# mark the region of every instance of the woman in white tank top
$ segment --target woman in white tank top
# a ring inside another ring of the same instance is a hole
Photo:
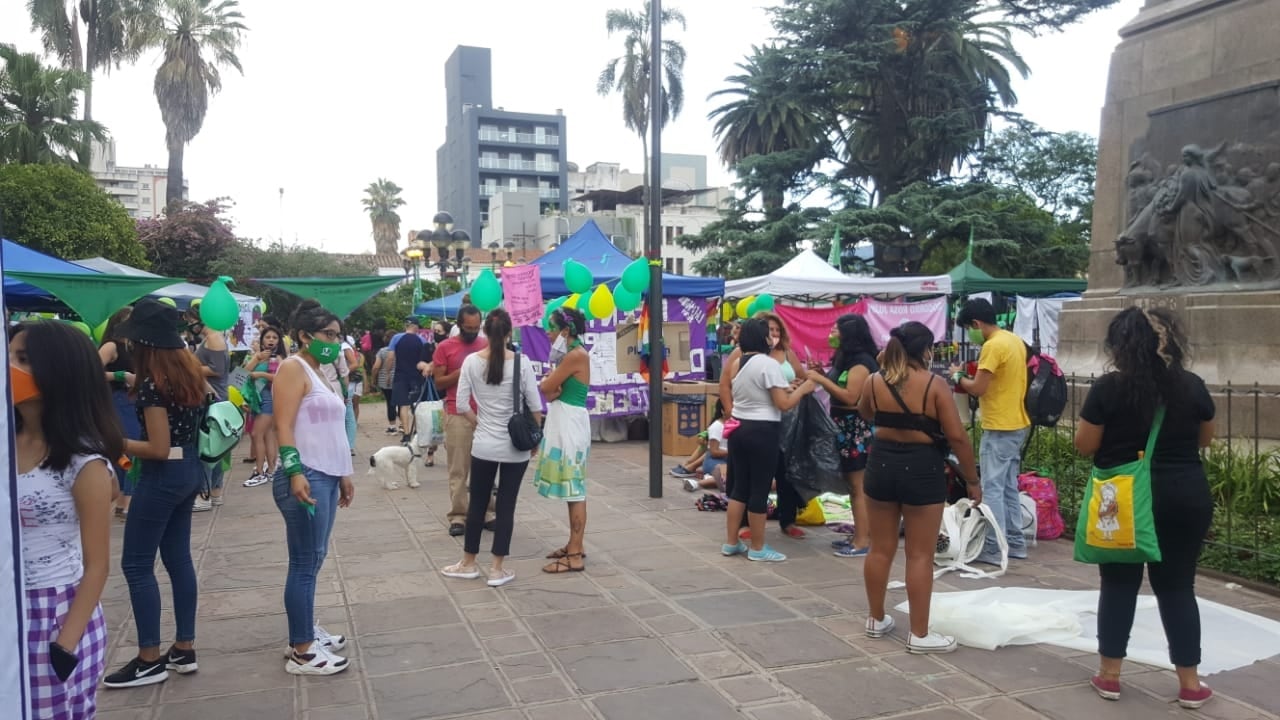
[[[345,645],[346,637],[330,634],[316,624],[314,606],[316,578],[324,561],[337,508],[349,506],[354,498],[353,471],[346,433],[346,406],[339,387],[325,378],[322,368],[337,361],[341,353],[341,326],[338,318],[314,300],[303,301],[290,320],[294,341],[302,350],[281,364],[274,381],[275,418],[280,448],[280,467],[273,480],[273,496],[285,522],[289,562],[284,594],[290,649],[284,670],[296,675],[330,675],[347,669],[348,661],[334,653]]]

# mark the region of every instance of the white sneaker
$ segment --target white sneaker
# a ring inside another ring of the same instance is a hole
[[[213,507],[221,507],[224,503],[224,498],[220,495],[218,496],[211,496],[210,500]]]
[[[700,487],[699,483],[695,478],[689,477],[685,477],[682,481],[685,490],[689,492],[696,492]]]
[[[923,638],[910,634],[906,648],[908,653],[917,654],[949,653],[957,648],[956,640],[952,637],[931,631]]]
[[[300,654],[295,651],[291,652],[285,666],[286,672],[296,675],[332,675],[346,670],[349,665],[348,660],[328,652],[321,643],[317,642],[310,648],[311,652],[306,654]]]
[[[490,572],[488,577],[487,584],[490,587],[501,587],[515,580],[515,573],[511,570],[505,568],[499,573]]]
[[[271,481],[271,477],[260,472],[256,472],[247,479],[241,484],[246,488],[259,486]]]
[[[211,500],[203,497],[197,497],[194,502],[192,509],[192,512],[206,512],[211,510],[213,506]]]
[[[884,617],[878,621],[870,617],[867,618],[865,632],[866,636],[870,638],[881,638],[889,634],[895,626],[894,618],[886,613]]]
[[[314,637],[316,642],[321,644],[326,650],[331,652],[341,650],[346,646],[347,640],[344,635],[328,633],[321,625],[314,625]]]

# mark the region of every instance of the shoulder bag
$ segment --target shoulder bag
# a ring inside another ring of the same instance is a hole
[[[513,381],[513,413],[508,422],[508,432],[514,447],[520,451],[532,451],[541,443],[543,435],[542,429],[525,403],[522,390],[520,369],[521,351],[517,346],[514,352]]]
[[[1136,563],[1159,562],[1162,558],[1154,523],[1151,483],[1151,465],[1157,439],[1165,417],[1165,406],[1160,406],[1155,413],[1145,450],[1137,460],[1112,468],[1093,468],[1084,492],[1074,540],[1074,559],[1086,563]]]

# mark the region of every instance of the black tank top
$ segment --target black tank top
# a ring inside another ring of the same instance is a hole
[[[104,369],[108,372],[123,371],[133,373],[134,369],[130,350],[128,349],[127,344],[122,340],[115,340],[116,354],[116,359],[106,365]],[[127,389],[126,383],[113,381],[110,383],[112,390],[123,390]]]
[[[909,408],[896,388],[891,384],[887,383],[882,376],[879,376],[901,408],[902,412],[890,412],[875,408],[873,424],[877,427],[881,427],[900,430],[921,432],[936,440],[942,435],[942,429],[939,421],[920,412],[912,412]],[[924,396],[926,400],[932,383],[937,376],[932,374],[927,384]],[[874,393],[871,401],[875,404]]]

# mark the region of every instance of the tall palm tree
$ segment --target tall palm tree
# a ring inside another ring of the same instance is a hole
[[[106,141],[107,133],[100,123],[79,119],[77,93],[85,89],[87,78],[78,71],[44,66],[37,54],[19,52],[11,45],[0,44],[0,127],[0,162],[70,164],[84,169],[89,165],[91,140]]]
[[[406,203],[400,196],[402,189],[396,183],[380,178],[365,189],[366,196],[361,201],[369,215],[377,254],[397,254],[401,219],[396,210]]]
[[[623,33],[624,54],[608,61],[598,78],[596,91],[603,97],[615,92],[622,96],[624,125],[641,138],[645,160],[645,187],[649,186],[649,152],[648,145],[650,86],[651,82],[650,53],[650,12],[653,0],[646,0],[639,15],[630,10],[612,9],[606,12],[606,27],[608,34]],[[684,48],[677,40],[663,39],[662,44],[662,74],[661,121],[662,127],[679,115],[683,106],[683,67],[686,56]],[[673,8],[663,8],[661,20],[662,25],[677,24],[684,30],[687,22],[682,12]]]
[[[84,119],[92,120],[93,76],[96,69],[106,71],[137,59],[140,49],[132,43],[140,24],[148,14],[154,11],[155,0],[26,0],[33,30],[39,34],[45,51],[57,58],[64,68],[84,71],[87,78],[84,94]],[[85,31],[82,40],[80,28],[82,23]]]
[[[222,84],[219,66],[229,66],[244,74],[237,52],[245,27],[237,0],[160,0],[157,11],[148,21],[135,44],[142,47],[162,47],[162,58],[154,82],[154,91],[166,129],[166,143],[169,154],[166,203],[170,207],[183,200],[183,164],[185,147],[199,133],[207,112],[209,96],[221,91]]]
[[[790,90],[787,74],[788,58],[774,47],[754,47],[744,63],[736,64],[743,72],[725,79],[734,86],[711,93],[708,99],[724,96],[735,98],[712,110],[707,118],[715,120],[714,131],[721,160],[732,168],[747,157],[799,150],[810,151],[819,150],[827,145],[824,122],[807,101]],[[784,202],[784,188],[774,187],[762,191],[762,200],[767,210],[778,210]]]

